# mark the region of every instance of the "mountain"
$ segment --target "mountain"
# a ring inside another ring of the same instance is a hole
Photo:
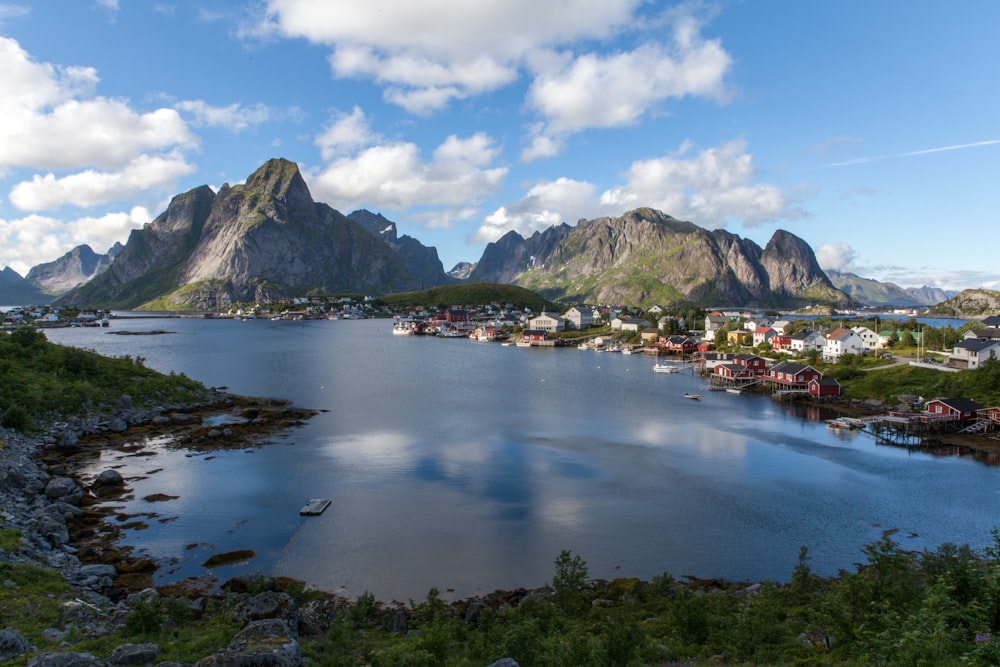
[[[46,294],[9,267],[5,267],[0,273],[0,305],[37,305],[46,304],[53,300],[51,296]]]
[[[57,295],[63,293],[88,281],[108,268],[124,247],[117,242],[107,253],[100,255],[94,252],[89,245],[81,245],[71,250],[57,260],[37,265],[28,272],[26,280],[47,293]]]
[[[447,273],[450,277],[460,281],[467,280],[471,275],[477,264],[466,262],[459,262]]]
[[[934,316],[962,318],[978,318],[986,316],[1000,315],[1000,291],[980,289],[968,289],[962,291],[954,297],[948,300],[930,307],[927,313]]]
[[[262,302],[315,293],[347,292],[382,293],[419,289],[427,286],[408,271],[405,261],[389,245],[361,225],[323,203],[314,202],[296,164],[283,159],[271,159],[250,176],[244,185],[223,185],[217,193],[205,185],[174,197],[165,211],[141,229],[132,231],[126,244],[109,269],[59,298],[59,303],[94,304],[118,308],[177,309],[214,309],[240,302]]]
[[[947,300],[958,293],[926,286],[919,288],[903,288],[894,284],[861,277],[854,273],[831,270],[826,272],[833,285],[861,303],[872,306],[896,306],[907,307],[932,305]]]
[[[389,220],[380,214],[374,214],[366,210],[356,210],[347,216],[391,247],[402,260],[408,271],[420,284],[420,289],[452,282],[451,278],[444,270],[435,248],[425,246],[415,239],[406,235],[398,237],[396,223]]]
[[[573,228],[563,223],[525,239],[513,231],[488,246],[468,279],[475,281],[515,283],[555,300],[595,303],[622,303],[645,305],[687,302],[705,304],[783,306],[850,304],[851,299],[835,288],[820,268],[811,248],[801,239],[783,230],[776,231],[764,249],[749,240],[723,230],[710,231],[649,208],[631,211],[622,216],[582,220]]]

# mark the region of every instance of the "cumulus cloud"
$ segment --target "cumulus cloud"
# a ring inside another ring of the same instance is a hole
[[[597,193],[597,187],[593,184],[565,179],[537,184],[520,200],[496,210],[483,223],[473,237],[477,241],[493,241],[512,229],[526,235],[557,222],[574,222],[580,218],[598,215],[617,215],[636,207],[651,207],[709,228],[723,226],[733,220],[749,225],[780,219],[800,218],[802,213],[790,196],[777,186],[756,182],[758,175],[743,141],[734,141],[689,156],[692,146],[686,143],[673,154],[658,158],[634,162],[629,169],[625,184]]]
[[[614,34],[632,21],[641,0],[567,0],[557,3],[539,3],[532,0],[510,0],[500,3],[489,0],[470,0],[458,3],[441,0],[402,4],[383,0],[343,0],[334,5],[313,0],[270,0],[258,26],[243,29],[243,35],[300,38],[331,47],[330,65],[335,77],[367,77],[385,86],[385,99],[418,114],[441,109],[452,101],[507,85],[518,78],[523,61],[535,51],[586,39],[602,39]]]
[[[315,139],[315,143],[320,149],[323,160],[328,161],[338,156],[379,141],[380,137],[372,132],[368,120],[360,107],[355,106],[350,114],[339,114],[334,117],[324,131]]]
[[[499,208],[487,217],[470,240],[478,242],[490,242],[495,241],[510,231],[516,231],[525,237],[554,225],[569,221],[574,223],[581,218],[592,216],[600,207],[595,186],[590,183],[563,178],[534,185],[519,202]]]
[[[83,217],[72,220],[67,220],[33,214],[20,219],[10,220],[0,219],[0,265],[9,266],[23,276],[34,266],[61,256],[78,245],[87,244],[96,252],[103,253],[117,242],[124,242],[132,229],[140,227],[151,220],[150,212],[142,207],[136,207],[127,212],[115,212],[96,217]]]
[[[243,105],[236,103],[224,106],[213,106],[202,100],[189,100],[176,103],[174,108],[192,117],[191,124],[196,127],[220,127],[235,132],[239,132],[259,125],[266,122],[282,119],[297,115],[298,110],[278,111],[263,104]]]
[[[19,183],[11,190],[9,201],[19,209],[31,211],[53,210],[67,204],[82,207],[89,207],[108,202],[132,198],[154,189],[167,193],[174,189],[177,179],[194,171],[194,167],[187,163],[183,156],[177,153],[167,156],[139,156],[117,172],[103,172],[95,170],[87,170],[59,178],[50,172],[44,176],[35,175],[32,180]]]
[[[825,270],[829,270],[846,271],[856,258],[856,253],[850,244],[846,243],[838,243],[836,244],[825,244],[818,247],[815,252],[816,258],[821,267]]]
[[[418,146],[407,141],[365,146],[360,145],[367,139],[371,140],[362,114],[356,110],[333,124],[317,141],[326,156],[334,156],[340,151],[354,147],[354,152],[335,158],[311,177],[309,186],[319,200],[330,202],[337,207],[350,208],[361,206],[400,210],[416,207],[464,207],[496,192],[507,173],[506,167],[492,167],[499,151],[491,137],[481,133],[465,138],[451,136],[435,149],[430,159],[424,159]]]
[[[40,169],[73,169],[87,167],[110,169],[121,168],[143,153],[193,147],[198,141],[175,110],[162,108],[139,114],[123,101],[93,95],[99,80],[95,69],[82,67],[57,67],[51,64],[34,62],[14,39],[0,37],[0,70],[6,74],[0,79],[0,169],[17,166]]]
[[[527,102],[546,118],[549,132],[572,132],[591,127],[611,127],[631,124],[663,100],[688,96],[704,96],[721,100],[725,96],[723,82],[724,76],[732,61],[718,40],[703,40],[698,33],[698,24],[692,17],[677,21],[671,44],[652,43],[643,45],[634,50],[605,55],[591,53],[579,55],[571,60],[548,59],[549,67],[540,71],[531,86]]]

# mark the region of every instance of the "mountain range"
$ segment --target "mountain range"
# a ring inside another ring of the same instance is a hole
[[[327,205],[314,201],[295,163],[282,159],[271,159],[249,176],[244,184],[222,186],[217,192],[204,185],[174,197],[165,211],[103,256],[82,245],[55,261],[32,268],[26,280],[14,274],[0,286],[32,287],[51,294],[62,292],[56,303],[124,309],[215,309],[238,303],[271,301],[297,296],[342,292],[377,294],[419,290],[463,281],[517,284],[556,301],[645,305],[683,302],[704,305],[791,307],[815,304],[847,306],[862,298],[841,290],[820,267],[809,244],[785,230],[776,231],[765,247],[724,230],[708,230],[649,208],[640,208],[621,215],[556,225],[525,238],[513,231],[487,246],[477,264],[462,263],[446,273],[434,249],[398,232],[395,222],[363,209],[344,215]],[[0,290],[0,303],[9,301]]]
[[[825,271],[832,283],[839,289],[858,301],[867,305],[877,306],[922,307],[943,302],[956,296],[959,292],[926,286],[918,288],[904,288],[889,282],[881,282],[859,276],[853,273],[831,270]]]

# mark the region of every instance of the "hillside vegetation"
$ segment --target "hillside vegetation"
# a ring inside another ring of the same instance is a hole
[[[21,328],[8,335],[0,333],[0,420],[3,426],[20,430],[30,428],[36,420],[45,416],[56,417],[76,414],[84,410],[98,411],[113,403],[120,404],[122,397],[127,395],[137,406],[157,403],[185,403],[199,401],[209,391],[203,385],[183,375],[166,375],[145,367],[141,357],[108,358],[94,352],[50,343],[41,332],[28,328]]]
[[[378,303],[397,308],[408,307],[423,307],[432,308],[471,304],[485,305],[490,304],[511,305],[518,309],[529,308],[537,313],[546,310],[557,312],[563,310],[560,306],[529,290],[518,286],[492,283],[472,283],[436,287],[421,291],[392,294],[379,297]]]

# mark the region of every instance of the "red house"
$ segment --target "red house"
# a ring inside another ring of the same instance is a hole
[[[953,419],[962,421],[974,419],[977,415],[977,411],[981,410],[985,407],[970,399],[962,398],[937,398],[925,403],[924,412],[934,416],[949,417]]]
[[[751,380],[756,377],[752,369],[737,363],[726,363],[715,366],[714,374],[727,379]]]
[[[833,378],[825,378],[821,376],[810,379],[808,385],[808,393],[813,396],[818,397],[835,397],[840,395],[840,386],[838,381]]]
[[[451,323],[464,322],[468,321],[468,315],[466,311],[461,309],[448,309],[444,314],[444,321]]]
[[[769,341],[774,351],[791,351],[792,336],[778,334],[771,337]]]
[[[698,348],[698,342],[689,336],[672,335],[660,338],[660,344],[665,350],[673,352],[678,352],[687,354],[695,352]]]
[[[734,360],[735,363],[745,367],[752,371],[753,375],[763,375],[767,374],[768,368],[767,360],[760,356],[749,354],[737,354]]]
[[[814,378],[822,378],[822,373],[808,365],[804,365],[788,361],[784,361],[770,368],[766,378],[774,383],[790,387],[794,387],[807,388],[808,383]]]

